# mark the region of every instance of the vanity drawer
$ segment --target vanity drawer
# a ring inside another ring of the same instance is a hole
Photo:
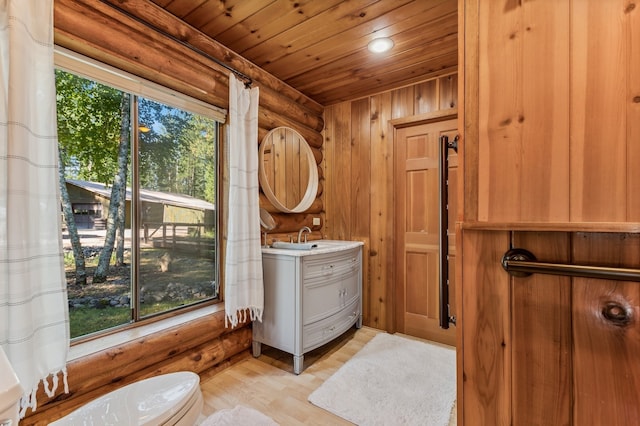
[[[347,252],[339,253],[331,253],[323,255],[312,256],[304,260],[303,269],[303,278],[305,281],[311,279],[328,279],[350,273],[351,271],[358,270],[360,266],[359,248],[354,248]]]
[[[357,299],[360,293],[359,290],[360,281],[359,269],[349,270],[342,274],[325,278],[317,278],[306,280],[303,285],[302,309],[303,325],[315,322],[332,315],[343,309]]]
[[[324,344],[343,333],[355,324],[360,315],[358,301],[357,299],[340,312],[326,319],[304,326],[303,333],[303,352],[307,352]]]

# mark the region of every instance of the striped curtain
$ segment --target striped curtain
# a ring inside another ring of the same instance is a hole
[[[240,322],[246,321],[248,313],[251,320],[262,320],[264,300],[259,214],[258,149],[258,104],[259,92],[258,88],[248,89],[230,73],[229,85],[230,95],[228,121],[229,186],[228,203],[228,221],[225,266],[225,280],[224,293],[226,317],[225,324],[234,327]]]
[[[41,381],[48,395],[53,396],[58,384],[58,374],[62,373],[67,393],[66,376],[66,362],[69,345],[68,307],[62,250],[60,202],[58,182],[55,80],[53,61],[53,0],[0,0],[0,173],[0,344],[13,368],[25,392],[21,402],[21,418],[25,415],[27,408],[36,409],[35,395]]]

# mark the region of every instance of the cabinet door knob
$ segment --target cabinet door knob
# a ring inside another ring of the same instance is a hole
[[[632,309],[618,302],[610,301],[603,304],[601,312],[604,318],[608,321],[614,325],[619,326],[625,326],[629,324],[632,320]]]

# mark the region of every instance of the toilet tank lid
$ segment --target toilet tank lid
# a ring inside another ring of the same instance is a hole
[[[2,347],[0,347],[0,412],[6,410],[15,404],[18,403],[23,393],[23,390],[17,377]]]

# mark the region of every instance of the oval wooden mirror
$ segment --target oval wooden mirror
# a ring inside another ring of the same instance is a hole
[[[259,180],[264,194],[279,211],[290,213],[301,213],[308,209],[315,200],[318,186],[318,176],[317,167],[313,153],[306,141],[296,130],[286,127],[278,127],[273,129],[265,136],[260,145],[259,154]]]

